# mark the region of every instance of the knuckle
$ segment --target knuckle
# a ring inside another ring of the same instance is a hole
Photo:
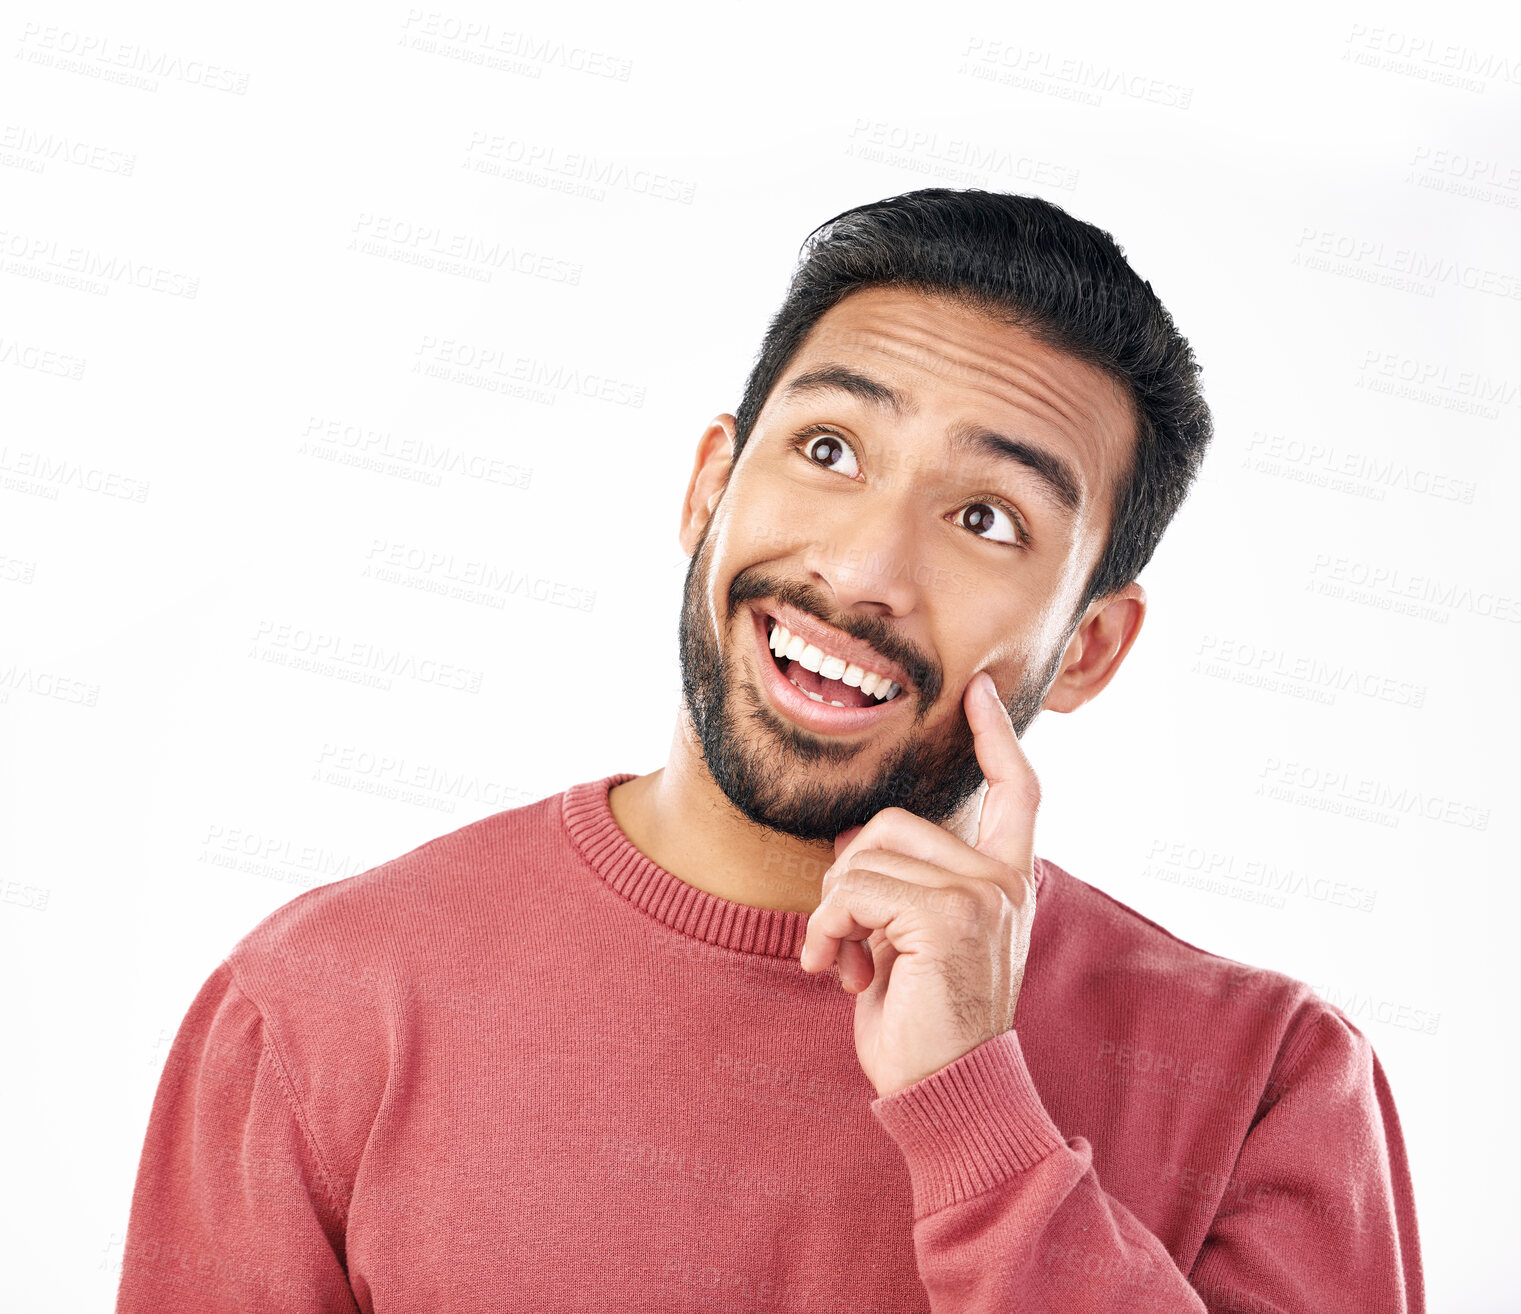
[[[1007,902],[1007,898],[1003,890],[991,881],[977,883],[969,892],[969,897],[975,907],[989,920],[1001,915]]]
[[[932,893],[929,906],[946,921],[958,925],[975,921],[979,913],[979,907],[974,896],[959,887],[951,885],[939,888]]]
[[[867,867],[852,865],[842,872],[839,878],[838,888],[849,891],[860,891],[869,887],[874,880],[878,879],[878,873]]]

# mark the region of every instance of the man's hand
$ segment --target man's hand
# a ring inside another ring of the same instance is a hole
[[[888,1096],[939,1070],[973,1048],[1011,1028],[1023,977],[1035,909],[1033,835],[1040,788],[990,676],[978,671],[962,696],[979,764],[988,783],[975,847],[904,808],[888,808],[836,838],[836,860],[823,877],[821,902],[809,918],[800,962],[805,971],[827,970],[836,961],[843,988],[857,994],[855,1037],[859,1061],[880,1097]]]

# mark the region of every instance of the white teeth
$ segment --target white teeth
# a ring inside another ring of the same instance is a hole
[[[804,669],[820,674],[822,678],[841,681],[848,686],[857,687],[881,701],[888,701],[897,696],[902,686],[885,677],[844,659],[828,654],[799,635],[794,635],[780,622],[774,619],[767,643],[777,657],[797,661]],[[797,686],[794,679],[793,684],[816,701],[824,702],[823,697]],[[840,702],[829,700],[834,706],[845,706]]]

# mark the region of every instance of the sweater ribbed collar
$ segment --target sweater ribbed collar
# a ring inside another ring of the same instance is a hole
[[[562,818],[567,832],[583,858],[611,889],[649,916],[680,933],[715,946],[770,957],[797,958],[801,952],[809,915],[795,911],[764,909],[725,899],[687,884],[642,853],[621,829],[610,810],[609,791],[638,773],[614,773],[600,779],[571,785],[562,794]],[[1044,874],[1042,860],[1036,857],[1034,874],[1038,894]]]

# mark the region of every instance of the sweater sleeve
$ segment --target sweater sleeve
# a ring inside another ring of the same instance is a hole
[[[1269,1087],[1227,1184],[1211,1184],[1211,1224],[1189,1275],[1183,1274],[1160,1239],[1099,1183],[1086,1139],[1064,1139],[1039,1099],[1014,1031],[1003,1033],[914,1085],[871,1104],[907,1160],[913,1187],[915,1254],[933,1314],[1003,1314],[1008,1311],[1146,1311],[1158,1314],[1422,1314],[1424,1300],[1412,1194],[1402,1137],[1386,1080],[1366,1037],[1329,1010],[1307,1028]]]
[[[239,988],[226,961],[202,985],[176,1034],[155,1094],[133,1194],[116,1303],[117,1314],[232,1314],[349,1314],[358,1308],[345,1274],[342,1209],[256,1004]]]

